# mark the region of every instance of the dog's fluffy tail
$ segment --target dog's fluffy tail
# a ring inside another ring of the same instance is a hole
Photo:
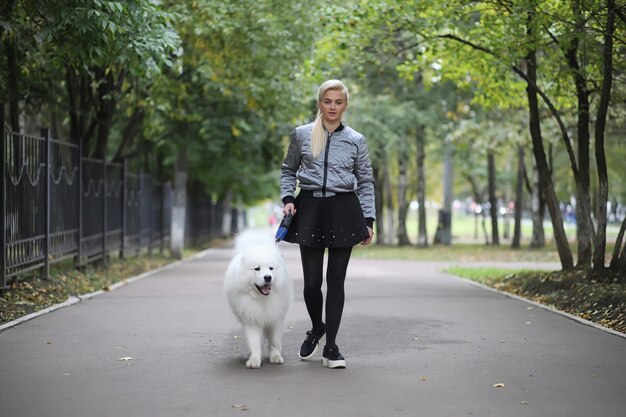
[[[251,229],[247,229],[236,236],[235,241],[235,248],[237,252],[241,252],[248,248],[256,246],[265,245],[274,245],[275,241],[273,235],[269,232],[264,231],[260,230]]]

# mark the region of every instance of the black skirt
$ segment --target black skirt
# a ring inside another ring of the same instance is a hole
[[[305,246],[321,248],[350,247],[357,245],[369,236],[366,222],[357,196],[355,192],[338,193],[330,197],[315,197],[312,191],[301,190],[294,202],[296,211],[284,240],[288,242],[295,243]]]

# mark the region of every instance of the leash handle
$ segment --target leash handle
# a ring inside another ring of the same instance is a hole
[[[290,225],[293,215],[289,213],[283,217],[276,233],[275,238],[275,242],[277,243],[284,239]]]

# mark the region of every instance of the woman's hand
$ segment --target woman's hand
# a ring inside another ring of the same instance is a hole
[[[288,203],[284,205],[283,210],[283,215],[287,215],[287,214],[291,213],[292,215],[296,213],[295,205],[292,203]]]
[[[369,237],[365,239],[362,241],[362,245],[367,245],[371,243],[373,239],[374,233],[372,228],[368,226]]]

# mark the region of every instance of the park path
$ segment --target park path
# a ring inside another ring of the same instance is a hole
[[[349,363],[346,370],[331,370],[321,367],[318,361],[300,362],[296,353],[309,325],[303,301],[299,253],[293,246],[281,243],[295,286],[294,302],[286,323],[283,366],[264,363],[260,370],[247,370],[244,365],[245,342],[221,292],[222,275],[231,254],[230,248],[212,249],[206,255],[92,299],[34,319],[0,333],[0,416],[5,417],[57,417],[262,416],[508,416],[566,417],[623,416],[626,402],[626,339],[580,323],[541,308],[479,287],[441,272],[442,263],[352,259],[348,274],[345,311],[338,342]]]

